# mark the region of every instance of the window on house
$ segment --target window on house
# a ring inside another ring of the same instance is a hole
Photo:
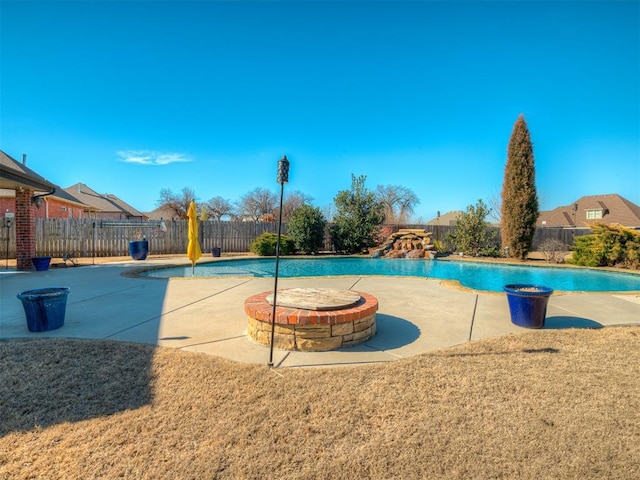
[[[586,213],[586,218],[589,219],[601,219],[602,217],[602,210],[587,210]]]

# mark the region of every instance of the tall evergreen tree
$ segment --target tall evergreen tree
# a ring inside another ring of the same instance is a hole
[[[502,189],[501,229],[502,245],[503,249],[508,248],[508,256],[524,259],[531,248],[538,214],[538,198],[535,183],[535,173],[533,149],[529,131],[523,115],[520,115],[514,125],[508,146],[507,162],[505,168]]]

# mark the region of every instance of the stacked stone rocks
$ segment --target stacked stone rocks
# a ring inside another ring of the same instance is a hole
[[[402,229],[397,232],[392,233],[382,246],[373,252],[372,257],[421,259],[422,258],[430,259],[435,258],[436,253],[432,241],[431,237],[434,233],[419,229]]]

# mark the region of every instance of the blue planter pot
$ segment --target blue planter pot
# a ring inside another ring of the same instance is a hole
[[[28,329],[32,332],[39,332],[57,329],[63,326],[65,317],[67,298],[70,289],[66,287],[52,287],[25,291],[18,294],[17,298],[21,300],[25,311]]]
[[[149,250],[148,240],[141,240],[139,241],[129,241],[129,252],[132,259],[137,260],[145,260],[148,254]]]
[[[32,262],[34,266],[37,271],[47,271],[50,265],[51,257],[49,256],[41,256],[39,257],[34,257],[32,258]]]
[[[212,247],[212,257],[220,257],[221,253],[221,248],[219,247]]]
[[[511,284],[503,287],[507,297],[512,323],[522,327],[539,329],[544,327],[549,296],[550,297],[554,290],[545,286],[525,284]]]

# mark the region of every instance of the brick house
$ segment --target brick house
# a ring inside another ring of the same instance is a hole
[[[54,193],[39,197],[41,201],[40,207],[34,204],[34,210],[35,218],[74,218],[79,219],[89,217],[88,213],[95,209],[81,202],[58,187]],[[8,212],[15,213],[15,205],[16,191],[11,189],[0,189],[0,212]],[[35,196],[40,195],[47,192],[34,191]]]
[[[138,220],[148,220],[147,216],[122,200],[116,196],[111,194],[100,194],[82,183],[78,183],[70,187],[63,189],[67,194],[88,206],[86,212],[89,218],[101,219]]]
[[[640,228],[640,207],[617,194],[584,196],[568,206],[564,206],[548,211],[541,211],[536,225],[538,227],[559,227],[578,228],[587,227],[595,223],[618,224],[632,228]]]
[[[44,198],[56,192],[58,187],[26,166],[26,156],[24,154],[22,164],[4,152],[0,150],[0,189],[6,189],[13,190],[15,195],[13,200],[14,212],[4,210],[3,215],[3,226],[9,229],[15,227],[17,269],[22,270],[30,270],[34,268],[31,260],[35,255],[35,222],[37,205]]]

